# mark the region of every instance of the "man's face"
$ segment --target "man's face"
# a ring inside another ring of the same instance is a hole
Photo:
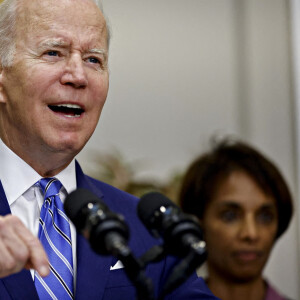
[[[50,153],[69,153],[72,157],[80,151],[92,134],[96,126],[108,93],[107,44],[107,34],[105,21],[103,15],[93,2],[85,0],[22,0],[23,4],[18,11],[17,20],[16,53],[11,67],[2,69],[0,77],[0,119],[1,137],[8,146],[25,160],[31,160]]]

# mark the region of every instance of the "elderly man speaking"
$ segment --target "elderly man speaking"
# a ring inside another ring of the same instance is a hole
[[[87,188],[104,201],[111,210],[121,213],[129,224],[131,235],[130,246],[136,255],[141,255],[155,243],[135,214],[138,199],[113,187],[84,175],[75,158],[94,132],[107,96],[109,84],[108,59],[108,48],[109,32],[99,2],[90,0],[3,0],[0,5],[0,177],[0,299],[108,299],[134,299],[136,291],[122,268],[112,268],[117,261],[111,256],[103,256],[95,254],[81,234],[77,233],[64,212],[63,203],[68,193],[78,188]],[[202,280],[194,275],[165,299],[215,299]],[[146,272],[155,285],[155,295],[159,294],[161,286],[175,262],[173,258],[169,257],[161,262],[147,265]],[[196,288],[190,289],[189,284],[195,280],[200,281]]]

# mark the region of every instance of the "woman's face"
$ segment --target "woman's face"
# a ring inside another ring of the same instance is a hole
[[[275,201],[272,197],[264,193],[254,180],[244,172],[240,171],[235,171],[222,181],[219,187],[211,201],[207,207],[201,224],[204,231],[205,239],[207,244],[209,276],[221,276],[231,280],[241,282],[251,280],[260,276],[264,266],[267,261],[275,239],[278,223],[278,216]]]

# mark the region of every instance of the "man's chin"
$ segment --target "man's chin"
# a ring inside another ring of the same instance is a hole
[[[75,157],[82,149],[86,143],[87,142],[84,143],[76,141],[66,140],[59,140],[61,141],[56,141],[58,142],[48,144],[49,149],[50,149],[53,154],[58,154]]]
[[[75,153],[75,155],[84,147],[87,142],[89,138],[88,136],[80,134],[72,133],[74,134],[62,134],[58,136],[53,139],[49,139],[48,141],[48,145],[55,151],[60,152]]]

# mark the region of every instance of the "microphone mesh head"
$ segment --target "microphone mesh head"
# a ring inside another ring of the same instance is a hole
[[[76,226],[75,222],[74,222],[81,212],[82,208],[88,204],[89,203],[101,203],[102,207],[104,204],[98,197],[88,190],[86,189],[77,189],[69,194],[66,198],[65,202],[64,203],[64,208],[67,215],[75,225]]]
[[[137,209],[137,213],[140,219],[148,229],[151,229],[152,225],[152,224],[151,220],[155,212],[158,211],[161,206],[170,207],[177,207],[174,203],[165,196],[163,194],[156,192],[151,192],[142,196],[138,204]]]

